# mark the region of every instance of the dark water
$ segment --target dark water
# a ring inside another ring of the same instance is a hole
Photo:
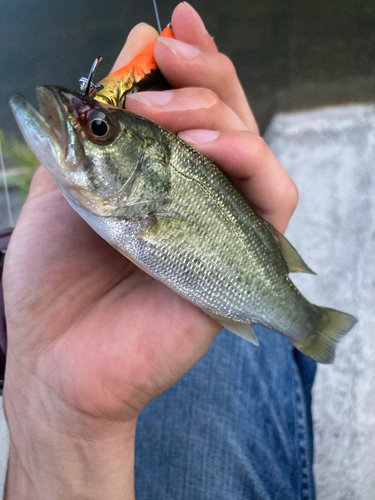
[[[219,49],[232,58],[262,130],[277,109],[297,109],[335,103],[371,101],[375,94],[375,0],[250,0],[213,1],[197,0],[192,4],[201,14],[210,33],[214,35]],[[141,20],[156,25],[152,0],[97,0],[85,1],[59,0],[49,1],[3,0],[1,4],[0,75],[0,126],[9,136],[17,133],[17,127],[9,111],[8,100],[15,93],[21,93],[36,104],[34,87],[43,84],[55,84],[78,89],[78,78],[86,75],[94,58],[99,54],[104,57],[97,74],[98,80],[107,74],[123,44],[130,29]],[[159,0],[158,4],[163,27],[168,23],[175,3],[169,0]]]

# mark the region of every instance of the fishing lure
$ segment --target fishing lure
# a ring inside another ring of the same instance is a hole
[[[89,74],[88,78],[81,78],[80,83],[82,92],[101,103],[121,108],[125,108],[126,97],[128,93],[132,93],[167,84],[166,83],[156,63],[154,55],[155,41],[144,49],[127,64],[115,72],[109,75],[99,82],[99,84],[94,84],[92,80],[98,65],[102,58],[95,59]],[[162,32],[159,36],[170,38],[174,38],[170,24]]]

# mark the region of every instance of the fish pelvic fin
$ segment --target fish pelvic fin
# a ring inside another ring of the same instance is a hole
[[[321,317],[317,331],[309,338],[311,339],[307,345],[303,346],[296,342],[292,342],[302,353],[320,363],[329,364],[333,362],[335,355],[335,347],[339,340],[357,323],[357,319],[350,315],[333,309],[316,306],[321,313]]]
[[[236,334],[242,338],[259,347],[259,341],[254,332],[253,327],[251,323],[243,323],[230,319],[219,316],[212,316],[215,320],[219,322],[223,327],[232,332]]]
[[[316,275],[316,273],[310,269],[307,265],[303,260],[296,250],[286,238],[278,231],[274,227],[270,225],[270,227],[276,240],[278,246],[283,256],[288,269],[288,273],[304,273]]]

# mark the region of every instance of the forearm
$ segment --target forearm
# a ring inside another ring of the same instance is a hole
[[[127,500],[134,500],[134,450],[135,422],[118,423],[94,420],[90,417],[79,415],[60,402],[55,402],[53,394],[46,394],[45,390],[29,392],[27,388],[17,387],[18,392],[14,392],[18,384],[9,382],[7,377],[4,395],[5,408],[10,434],[10,449],[5,500],[83,499],[92,500],[105,498]],[[42,400],[50,396],[48,401]]]

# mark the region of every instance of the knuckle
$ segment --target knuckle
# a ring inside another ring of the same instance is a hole
[[[249,150],[251,157],[259,161],[265,160],[270,153],[270,151],[266,143],[262,137],[258,135],[254,134],[251,134],[250,139]]]
[[[237,73],[234,65],[230,58],[224,54],[220,53],[220,64],[225,80],[227,80],[231,82],[233,82],[233,78],[237,78]]]
[[[288,197],[287,196],[289,208],[292,214],[294,212],[298,204],[299,198],[299,192],[297,186],[294,181],[290,178],[290,186],[289,190]]]

